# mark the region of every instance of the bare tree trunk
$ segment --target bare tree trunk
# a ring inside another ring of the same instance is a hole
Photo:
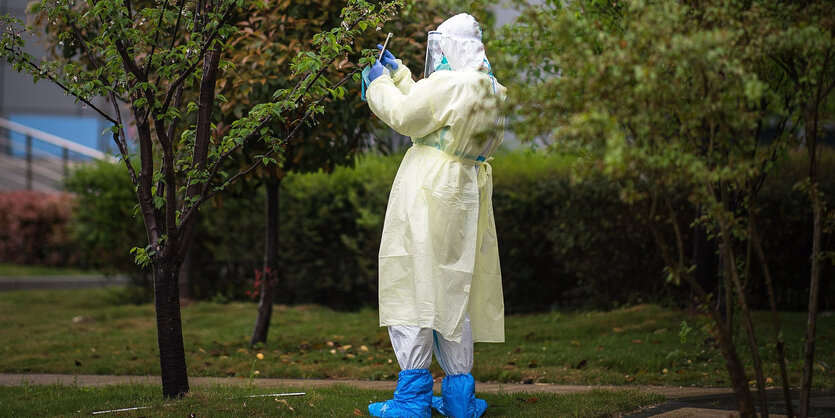
[[[718,220],[721,233],[722,242],[720,248],[724,256],[724,265],[725,273],[732,281],[738,303],[741,311],[743,328],[745,329],[748,342],[752,357],[756,380],[760,401],[761,414],[764,418],[768,416],[767,400],[765,389],[765,380],[762,369],[762,364],[759,353],[759,349],[753,323],[750,312],[748,308],[744,289],[741,283],[736,265],[736,259],[733,249],[733,241],[726,221],[720,216]],[[727,205],[729,201],[727,190],[724,186],[720,185],[720,194],[724,205]]]
[[[756,416],[753,398],[752,394],[748,386],[748,381],[741,361],[731,340],[732,330],[728,328],[717,308],[709,303],[709,298],[707,294],[695,280],[689,275],[685,273],[681,276],[691,287],[695,292],[698,299],[707,306],[710,315],[714,322],[715,328],[715,338],[720,348],[734,393],[735,398],[741,417],[752,417]]]
[[[816,323],[819,297],[821,240],[824,205],[818,186],[819,160],[817,143],[818,135],[818,112],[821,101],[820,85],[817,96],[804,110],[806,144],[808,149],[809,165],[808,183],[810,200],[813,212],[813,224],[812,251],[810,257],[811,266],[809,298],[809,303],[807,320],[806,341],[801,388],[800,410],[799,417],[804,418],[808,416],[813,369],[816,334]]]
[[[160,260],[154,266],[154,287],[158,342],[163,390],[163,395],[167,398],[177,398],[188,392],[189,388],[183,342],[178,283],[178,270],[176,260]]]
[[[260,291],[260,297],[257,316],[250,344],[252,346],[267,341],[273,306],[275,287],[277,281],[278,263],[278,198],[281,179],[276,175],[266,181],[265,186],[267,194],[266,209],[266,240],[264,260],[264,267]]]
[[[779,320],[777,307],[773,287],[773,282],[768,265],[767,260],[760,241],[755,223],[752,218],[751,223],[751,235],[749,239],[760,262],[761,269],[763,273],[768,294],[773,326],[774,327],[777,355],[780,368],[781,380],[784,396],[784,400],[788,417],[794,417],[793,407],[790,389],[790,384],[786,368],[786,361],[784,343],[781,326]]]
[[[811,274],[806,336],[806,341],[801,388],[800,411],[799,416],[803,418],[808,417],[813,368],[816,333],[816,322],[819,298],[820,276],[820,264],[822,220],[823,208],[817,188],[817,184],[813,184],[813,194],[812,201],[814,221],[813,228],[813,238],[811,260]]]
[[[194,259],[194,251],[193,249],[194,237],[193,233],[186,238],[190,241],[186,245],[186,250],[180,270],[179,275],[179,294],[181,299],[186,300],[193,300],[192,287],[192,282]]]
[[[669,212],[669,219],[676,237],[677,261],[672,257],[664,244],[664,238],[654,223],[650,222],[650,230],[659,246],[666,265],[670,267],[675,267],[682,279],[690,286],[699,302],[705,305],[715,325],[713,337],[717,342],[721,351],[733,390],[735,399],[742,418],[754,417],[756,413],[752,394],[748,386],[748,381],[741,361],[732,342],[732,330],[728,328],[716,305],[711,304],[709,295],[687,270],[686,267],[683,241],[681,232],[676,221],[677,217],[672,205],[667,201],[667,208]],[[649,219],[654,219],[657,203],[657,196],[654,196]]]

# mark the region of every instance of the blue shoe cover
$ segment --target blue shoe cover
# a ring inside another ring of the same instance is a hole
[[[443,379],[442,386],[442,397],[433,397],[432,402],[432,406],[440,413],[445,416],[455,418],[478,418],[484,413],[488,406],[486,401],[475,398],[475,384],[473,376],[470,373],[457,375],[447,376]]]
[[[393,399],[382,402],[373,403],[368,406],[369,413],[374,417],[391,418],[427,418],[431,417],[432,390],[434,383],[431,373],[426,369],[410,369],[399,372],[397,385]]]

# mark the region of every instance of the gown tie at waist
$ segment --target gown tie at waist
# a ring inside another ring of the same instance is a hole
[[[441,158],[477,167],[478,179],[478,187],[480,191],[486,184],[492,173],[492,168],[489,162],[493,160],[493,156],[482,160],[480,156],[479,159],[474,159],[453,155],[429,145],[414,143],[413,147],[424,149],[431,149]]]

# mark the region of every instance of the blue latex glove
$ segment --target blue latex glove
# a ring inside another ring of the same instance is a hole
[[[386,50],[383,54],[381,60],[383,65],[387,66],[391,70],[396,70],[400,67],[395,60],[396,59],[390,51]],[[381,51],[383,47],[381,44],[377,44],[377,48]]]
[[[384,68],[380,60],[379,60],[374,63],[374,64],[370,69],[369,73],[368,74],[369,84],[375,80],[377,78],[383,74],[384,70]]]

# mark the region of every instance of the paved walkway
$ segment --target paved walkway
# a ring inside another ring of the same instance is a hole
[[[582,392],[594,389],[610,389],[614,390],[631,389],[662,394],[667,398],[667,402],[657,406],[633,413],[627,416],[636,418],[647,417],[672,418],[688,417],[709,418],[725,418],[739,415],[734,412],[735,405],[732,390],[728,388],[659,386],[596,386],[576,385],[477,383],[477,391],[481,393],[548,393],[561,394]],[[13,386],[27,382],[31,384],[55,384],[92,386],[116,384],[137,383],[160,384],[160,376],[61,375],[57,374],[0,374],[0,386]],[[395,381],[330,380],[316,379],[285,379],[257,378],[252,382],[259,387],[288,387],[311,388],[343,384],[365,389],[394,390]],[[835,389],[814,393],[811,417],[835,417]],[[201,377],[190,377],[190,383],[195,386],[220,384],[249,385],[249,379],[243,378]],[[778,389],[767,390],[771,417],[782,417],[785,412],[782,407],[782,392]],[[440,382],[436,382],[435,390],[440,392]],[[799,393],[793,393],[793,398],[797,399]]]

